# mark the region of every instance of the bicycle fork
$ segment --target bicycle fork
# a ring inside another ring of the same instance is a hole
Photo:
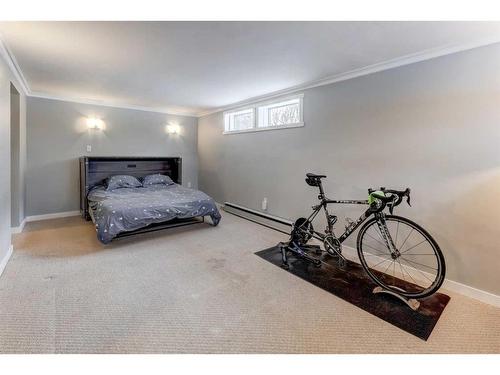
[[[383,213],[379,213],[376,215],[377,221],[377,225],[381,234],[382,238],[390,252],[393,259],[397,259],[400,255],[399,251],[396,247],[393,241],[392,237],[389,232],[385,218],[385,214]]]
[[[395,245],[387,227],[384,213],[376,214],[377,220],[377,224],[383,239],[390,251],[392,259],[396,260],[401,256],[400,252]],[[398,298],[409,306],[412,310],[417,311],[421,303],[415,299],[410,298],[410,299],[392,290],[387,289],[380,286],[376,286],[373,291],[374,294],[381,293],[386,293]],[[392,289],[398,290],[404,293],[404,290],[399,287],[395,285],[391,285]]]

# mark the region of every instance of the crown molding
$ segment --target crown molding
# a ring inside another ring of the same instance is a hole
[[[124,104],[113,102],[108,101],[106,102],[98,100],[85,98],[80,98],[67,96],[63,96],[53,95],[41,92],[32,92],[27,96],[31,97],[38,98],[61,101],[84,104],[106,107],[134,110],[149,112],[166,114],[170,115],[190,117],[199,117],[199,112],[179,111],[175,111],[154,107],[139,106]]]
[[[15,57],[6,44],[2,39],[2,35],[0,33],[0,54],[3,58],[14,76],[21,87],[21,92],[22,90],[25,95],[29,95],[31,91],[29,86],[19,66]]]
[[[493,44],[500,43],[500,36],[494,38],[482,39],[471,43],[450,45],[430,49],[374,64],[342,73],[323,78],[319,80],[311,81],[285,89],[239,101],[234,103],[211,110],[199,113],[197,117],[201,117],[216,113],[239,108],[248,105],[277,98],[281,96],[293,94],[300,91],[344,81],[382,71],[400,67],[464,51]]]
[[[131,105],[113,102],[104,102],[99,100],[66,96],[59,96],[41,92],[32,92],[14,56],[0,35],[0,54],[4,59],[21,87],[26,96],[100,106],[135,110],[180,116],[197,117],[201,117],[220,112],[236,109],[240,107],[274,99],[282,96],[296,93],[300,91],[344,81],[387,70],[448,55],[473,49],[493,44],[500,43],[500,37],[495,37],[478,40],[470,43],[450,45],[434,48],[388,60],[342,73],[326,77],[322,79],[306,82],[305,83],[240,101],[224,106],[205,111],[183,111],[167,110],[163,108]]]

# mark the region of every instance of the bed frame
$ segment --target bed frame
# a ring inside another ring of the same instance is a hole
[[[87,196],[90,190],[97,185],[102,184],[105,179],[111,176],[121,174],[131,175],[135,177],[143,177],[150,174],[158,173],[168,175],[175,183],[182,184],[182,159],[179,157],[93,157],[83,156],[79,158],[80,178],[80,211],[83,218],[89,222],[91,219]],[[203,218],[177,219],[151,225],[134,231],[124,232],[116,237],[127,237],[132,235],[180,226],[200,223],[205,222]]]

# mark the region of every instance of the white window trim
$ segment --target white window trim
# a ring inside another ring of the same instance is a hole
[[[272,99],[270,100],[254,103],[254,104],[236,108],[223,112],[223,120],[224,128],[223,135],[237,134],[246,133],[258,132],[263,131],[278,130],[290,128],[296,128],[305,126],[303,118],[303,102],[304,94],[302,93]],[[300,122],[291,124],[287,124],[278,126],[258,127],[258,120],[259,107],[264,106],[270,105],[276,103],[287,101],[294,99],[300,99],[299,104],[300,102]],[[249,109],[253,109],[254,115],[253,117],[254,121],[253,127],[249,129],[239,130],[225,131],[225,119],[227,115]]]
[[[300,123],[289,124],[277,126],[265,127],[247,129],[243,130],[225,131],[222,133],[225,135],[247,133],[266,131],[279,130],[289,128],[294,128],[303,127],[305,126],[304,122],[300,122]]]
[[[223,117],[224,125],[224,130],[226,127],[226,115],[236,114],[240,112],[250,112],[252,113],[253,121],[252,128],[248,129],[244,129],[247,130],[251,130],[255,127],[256,121],[256,115],[257,117],[256,111],[254,107],[243,107],[245,108],[240,108],[236,110],[229,111],[224,113]],[[228,133],[244,131],[244,130],[227,130]]]

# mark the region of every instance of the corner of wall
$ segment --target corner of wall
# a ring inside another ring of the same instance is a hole
[[[5,255],[0,261],[0,277],[1,277],[13,252],[13,245],[11,244],[8,249]]]

